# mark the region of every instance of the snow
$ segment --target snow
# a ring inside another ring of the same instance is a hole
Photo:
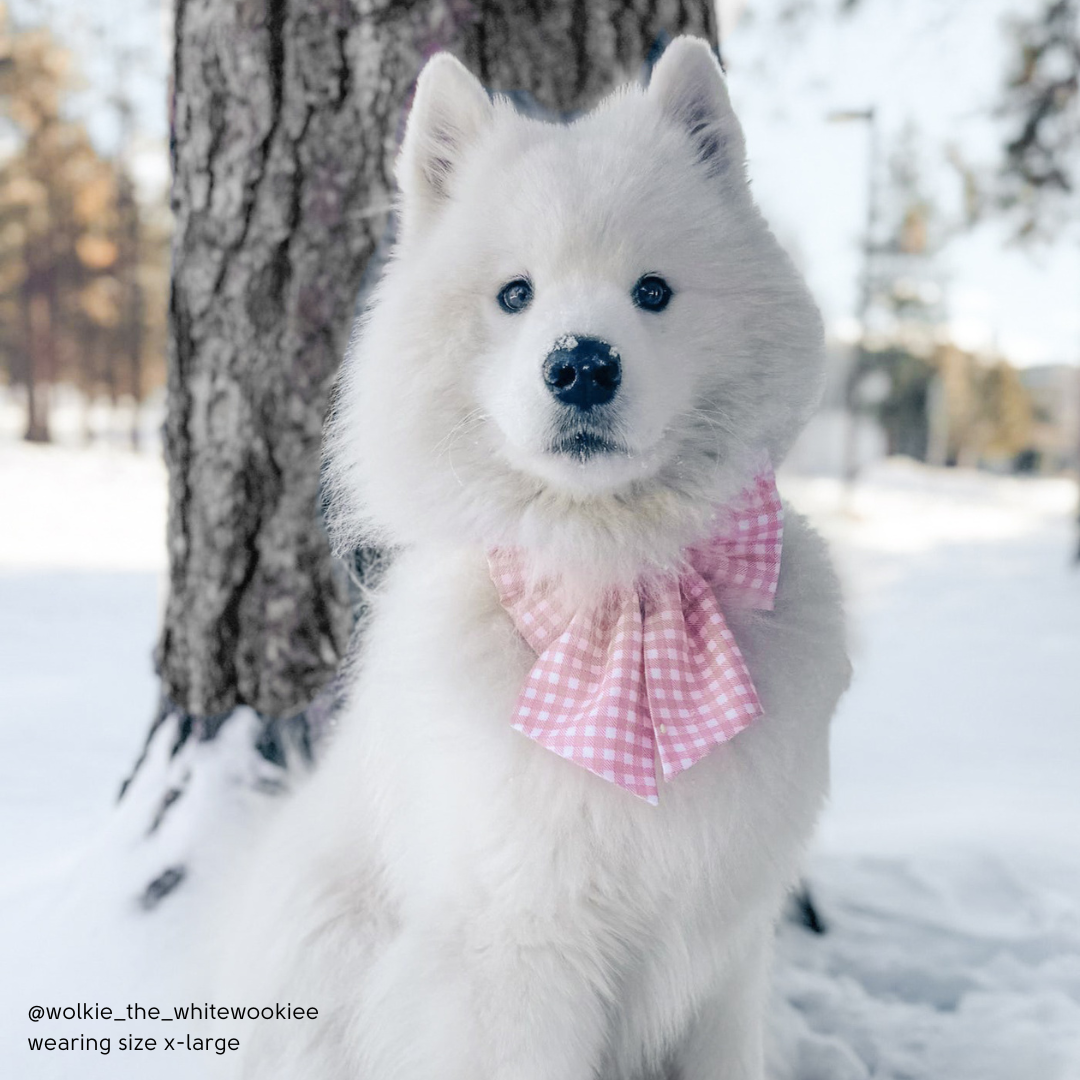
[[[7,752],[0,760],[0,881],[35,855],[82,841],[108,820],[119,786],[155,710],[157,690],[151,660],[164,586],[165,472],[160,458],[117,451],[88,451],[0,443],[0,714]]]
[[[856,678],[835,722],[833,796],[807,876],[829,932],[819,937],[791,923],[779,931],[772,1067],[777,1080],[1075,1080],[1080,1077],[1080,576],[1071,563],[1075,486],[1063,480],[1021,480],[890,461],[868,468],[850,494],[835,480],[783,475],[782,489],[830,538],[849,593]],[[139,751],[156,704],[150,657],[162,598],[164,479],[160,462],[150,456],[0,444],[0,713],[5,751],[0,763],[0,951],[0,1075],[23,1077],[202,1077],[202,1058],[118,1053],[118,1033],[105,1021],[29,1023],[25,1012],[31,1004],[183,1004],[206,996],[189,974],[200,962],[197,912],[214,907],[214,890],[253,810],[251,768],[248,759],[193,742],[175,757],[156,739],[135,788],[117,809],[114,792]],[[27,1036],[111,1035],[113,1053],[27,1051]],[[169,865],[189,867],[189,877],[151,912],[140,903],[145,884]],[[184,787],[185,814],[168,815],[149,841],[146,832],[168,785]],[[251,717],[226,726],[223,737],[243,744]],[[114,1027],[127,1034],[161,1035],[150,1021]]]
[[[165,537],[166,483],[164,465],[159,456],[105,448],[87,450],[64,446],[43,446],[0,441],[0,512],[4,513],[0,530],[0,571],[33,571],[159,573],[166,567]]]
[[[828,535],[846,582],[852,619],[855,679],[835,721],[833,795],[808,873],[815,900],[829,928],[823,938],[786,925],[779,936],[780,1058],[792,1080],[1076,1080],[1080,1071],[1080,570],[1068,562],[1075,545],[1076,485],[1063,480],[1022,480],[888,461],[866,472],[850,497],[832,480],[789,478],[781,487]]]
[[[853,628],[854,681],[837,717],[834,742],[834,796],[820,836],[825,850],[885,850],[933,837],[937,842],[976,843],[992,834],[996,845],[1075,847],[1080,827],[1080,568],[1074,567],[1076,485],[1066,480],[1029,480],[958,471],[939,472],[898,460],[872,468],[847,503],[837,481],[790,479],[786,493],[808,511],[830,541],[847,585]]]
[[[968,850],[932,854],[921,850],[894,858],[833,856],[816,860],[812,872],[815,896],[827,914],[827,935],[818,938],[794,926],[782,927],[778,979],[780,1040],[792,1080],[1073,1080],[1080,1075],[1080,924],[1075,877],[1050,873],[1040,863],[1015,855],[1008,859]]]

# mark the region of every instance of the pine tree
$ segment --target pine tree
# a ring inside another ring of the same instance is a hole
[[[1013,24],[1017,51],[1001,111],[1013,133],[1005,145],[1001,171],[1003,208],[1015,219],[1019,238],[1056,238],[1080,221],[1080,0],[1049,0],[1037,16]],[[1078,498],[1076,563],[1080,564],[1080,502]],[[1080,445],[1076,463],[1080,473]]]
[[[1080,197],[1080,0],[1051,0],[1037,17],[1013,23],[1016,53],[1001,112],[1012,133],[1004,148],[1002,202],[1016,215],[1019,236],[1051,235],[1068,220],[1076,221]]]

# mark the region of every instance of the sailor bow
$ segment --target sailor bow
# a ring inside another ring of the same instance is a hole
[[[489,552],[489,567],[503,606],[538,657],[519,695],[513,727],[540,744],[654,805],[658,803],[655,758],[659,755],[664,781],[669,781],[762,716],[762,708],[743,657],[716,599],[720,589],[728,606],[772,610],[777,586],[782,542],[782,507],[771,468],[767,468],[730,503],[716,511],[710,537],[687,548],[682,571],[640,578],[632,587],[609,591],[600,602],[569,611],[550,582],[531,583],[521,550],[502,547]]]

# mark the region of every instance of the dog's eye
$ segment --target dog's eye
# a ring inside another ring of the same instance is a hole
[[[517,278],[506,284],[499,292],[497,298],[500,307],[507,313],[515,314],[524,310],[529,304],[533,296],[533,289],[529,280],[525,278]]]
[[[656,313],[664,310],[668,304],[673,294],[671,288],[663,278],[657,275],[648,274],[642,277],[634,286],[632,292],[632,298],[635,305],[643,310]]]

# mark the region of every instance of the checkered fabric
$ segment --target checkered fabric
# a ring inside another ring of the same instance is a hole
[[[658,754],[665,781],[669,781],[763,714],[750,674],[718,603],[716,590],[720,588],[728,605],[772,610],[777,585],[782,542],[782,508],[772,470],[767,468],[730,504],[717,511],[709,538],[686,549],[685,571],[639,579],[632,588],[611,590],[594,605],[566,611],[550,581],[530,584],[521,550],[500,548],[489,553],[490,570],[502,603],[538,657],[520,693],[513,727],[549,749],[655,805],[659,802],[655,762]]]

